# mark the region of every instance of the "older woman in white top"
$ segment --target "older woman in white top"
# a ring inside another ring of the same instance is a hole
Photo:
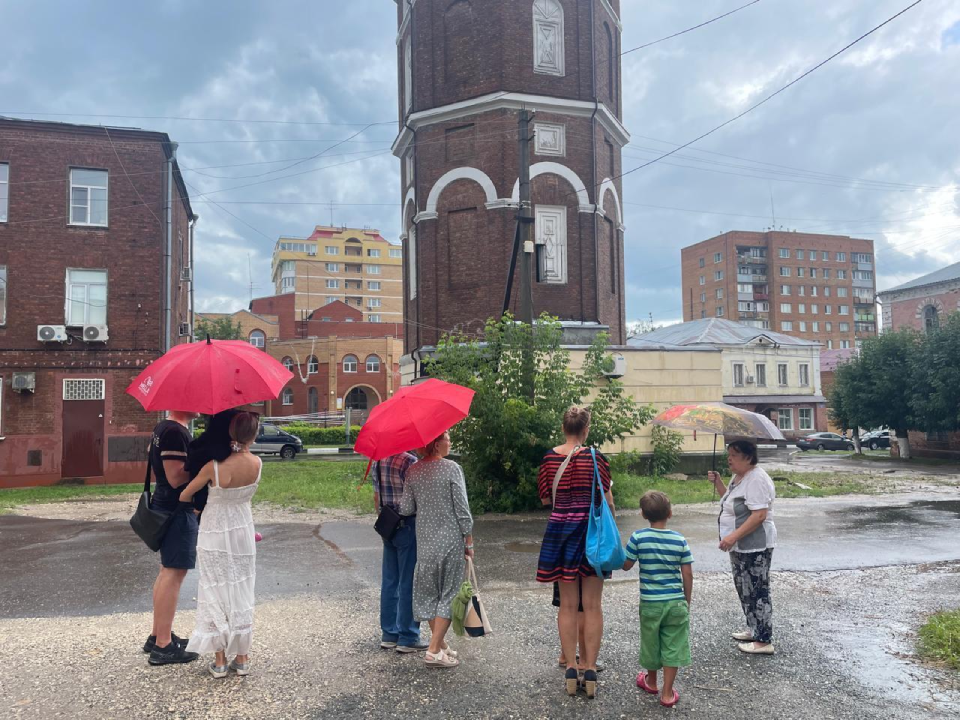
[[[740,440],[728,444],[728,464],[733,475],[728,488],[718,472],[710,472],[709,477],[722,497],[719,523],[720,549],[730,553],[734,581],[749,630],[732,634],[734,639],[740,641],[739,649],[745,653],[772,655],[774,651],[772,640],[772,604],[770,596],[770,571],[773,551],[777,538],[772,506],[776,495],[774,483],[768,474],[758,466],[757,446],[751,441]]]

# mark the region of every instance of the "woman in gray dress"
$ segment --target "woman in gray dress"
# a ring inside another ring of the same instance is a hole
[[[457,463],[444,459],[450,449],[450,435],[446,432],[425,447],[420,461],[410,467],[406,476],[400,512],[404,516],[416,515],[417,562],[413,585],[413,611],[416,621],[428,621],[432,634],[425,661],[427,667],[450,668],[459,664],[456,654],[445,642],[444,637],[451,624],[451,605],[464,578],[467,557],[473,557],[472,518],[469,508],[463,472]]]

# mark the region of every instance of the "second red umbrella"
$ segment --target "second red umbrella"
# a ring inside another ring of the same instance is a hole
[[[430,379],[416,385],[400,388],[392,398],[375,407],[358,435],[354,449],[372,460],[380,460],[398,453],[423,447],[467,416],[475,392],[468,388],[435,379]]]

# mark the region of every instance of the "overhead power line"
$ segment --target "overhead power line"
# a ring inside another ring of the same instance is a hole
[[[698,29],[722,19],[753,5],[758,4],[761,0],[754,0],[748,3],[711,19],[694,26],[659,39],[644,44],[621,53],[621,57],[634,52],[655,45],[659,43],[682,35]]]
[[[269,119],[210,118],[183,116],[142,115],[115,114],[67,113],[12,111],[0,110],[0,116],[12,116],[17,115],[24,116],[109,118],[126,119],[201,122],[215,122],[245,124],[267,124],[313,126],[362,126],[395,124],[397,120],[373,122],[357,122],[351,123],[319,121],[296,121]]]
[[[865,39],[910,10],[920,4],[924,0],[915,0],[915,1],[832,54],[788,83],[740,113],[685,143],[641,165],[622,173],[611,179],[622,178],[663,160],[700,141],[742,118],[765,104]]]

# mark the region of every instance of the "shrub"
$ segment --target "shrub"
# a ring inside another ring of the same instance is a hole
[[[673,471],[679,464],[682,452],[683,440],[682,434],[654,424],[652,431],[653,452],[651,462],[651,470],[654,476],[660,477]]]
[[[300,438],[305,445],[346,445],[345,432],[345,426],[320,427],[302,423],[292,423],[283,427],[282,429]],[[351,443],[355,440],[361,428],[360,426],[351,426]]]

